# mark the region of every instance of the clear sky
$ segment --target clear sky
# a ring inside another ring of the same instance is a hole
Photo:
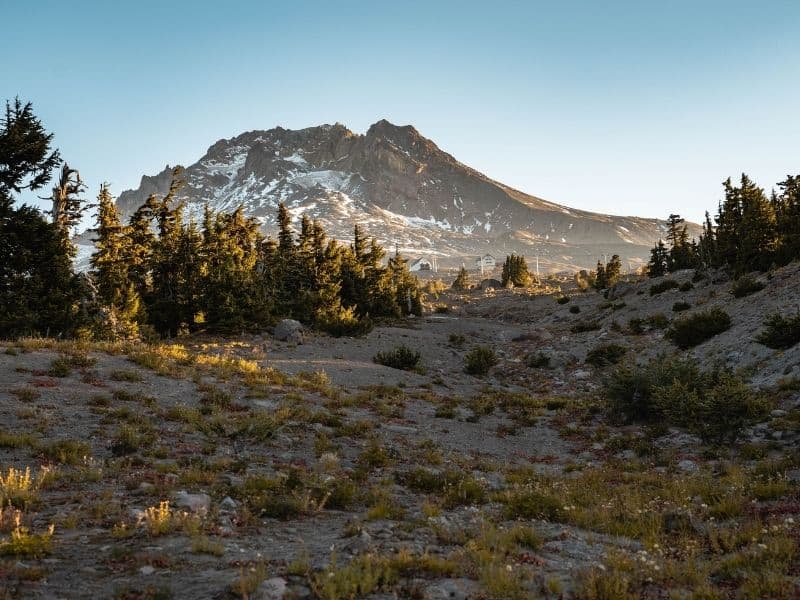
[[[415,1],[168,1],[0,0],[0,97],[29,99],[69,163],[79,168],[94,197],[102,180],[110,182],[115,193],[137,185],[142,174],[155,174],[167,164],[195,162],[213,142],[251,129],[296,128],[339,121],[360,133],[380,118],[411,125],[463,162],[515,188],[569,206],[609,213],[664,217],[672,210],[697,221],[720,200],[722,179],[746,171],[767,189],[800,167],[800,1],[588,1]]]

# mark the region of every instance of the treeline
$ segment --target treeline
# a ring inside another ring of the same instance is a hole
[[[707,211],[702,234],[698,240],[690,240],[684,220],[675,214],[669,215],[666,242],[660,240],[651,251],[648,273],[652,278],[683,269],[729,267],[737,274],[780,266],[800,258],[800,176],[787,176],[769,196],[743,173],[737,187],[729,179],[724,182],[724,198],[720,203],[713,223]]]
[[[102,185],[97,201],[97,228],[96,249],[89,274],[76,274],[71,266],[76,252],[68,236],[89,206],[80,196],[85,189],[77,172],[63,165],[61,179],[52,194],[52,222],[34,207],[14,207],[13,194],[44,187],[61,159],[57,151],[50,151],[52,135],[46,132],[28,104],[7,104],[5,119],[0,124],[0,259],[0,337],[25,334],[62,335],[111,339],[156,335],[169,336],[201,330],[231,332],[262,328],[282,317],[292,317],[336,335],[357,335],[370,330],[374,318],[421,314],[421,301],[416,279],[408,270],[407,261],[396,252],[384,266],[385,251],[355,226],[353,245],[344,245],[328,238],[321,225],[303,216],[298,233],[291,228],[291,215],[283,204],[278,207],[278,239],[264,237],[256,220],[245,217],[241,209],[231,213],[215,213],[206,208],[200,223],[185,218],[183,205],[174,200],[183,183],[177,170],[166,196],[152,195],[122,224],[108,186]]]
[[[201,224],[185,220],[182,204],[173,202],[181,186],[180,173],[176,171],[169,192],[162,198],[153,195],[133,213],[127,225],[122,224],[109,191],[104,185],[98,198],[98,235],[91,270],[101,305],[109,312],[104,322],[113,330],[92,332],[97,336],[135,336],[146,325],[164,337],[201,330],[226,332],[260,328],[282,317],[292,317],[336,335],[356,335],[370,330],[373,318],[421,314],[421,303],[416,278],[409,272],[406,259],[395,253],[384,267],[385,250],[373,239],[368,241],[359,227],[354,226],[354,244],[347,246],[328,239],[322,225],[302,215],[299,233],[292,230],[290,213],[282,203],[278,208],[278,239],[264,237],[256,220],[245,217],[241,208],[231,213],[214,213],[206,207]]]

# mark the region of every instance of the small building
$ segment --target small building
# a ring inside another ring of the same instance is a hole
[[[477,269],[482,271],[489,271],[493,270],[496,266],[496,260],[491,254],[487,254],[482,257],[477,257],[475,264]]]
[[[420,257],[411,262],[408,269],[412,272],[427,271],[433,271],[433,265],[431,261],[423,257]]]

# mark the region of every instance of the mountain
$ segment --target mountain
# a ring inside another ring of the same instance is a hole
[[[339,124],[289,130],[279,127],[265,131],[253,131],[213,144],[202,158],[185,169],[186,184],[178,196],[190,214],[198,219],[206,202],[212,209],[230,211],[241,205],[247,214],[260,220],[267,232],[274,232],[276,204],[284,201],[295,219],[304,213],[322,222],[331,236],[344,240],[351,239],[353,223],[361,223],[369,235],[375,235],[384,246],[411,255],[437,256],[441,265],[473,264],[475,256],[491,253],[500,258],[511,252],[540,257],[541,268],[591,267],[604,254],[618,253],[627,261],[640,262],[658,238],[664,236],[665,222],[654,219],[612,216],[571,209],[510,188],[457,161],[411,126],[398,126],[381,119],[362,136]],[[166,194],[173,169],[168,166],[156,176],[143,176],[138,189],[123,192],[117,201],[122,217],[129,216],[151,193]],[[694,224],[690,233],[697,234]]]

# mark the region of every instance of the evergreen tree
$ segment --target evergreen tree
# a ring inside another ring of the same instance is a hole
[[[452,289],[461,291],[469,289],[470,285],[469,276],[466,269],[463,265],[460,269],[458,274],[452,285]]]
[[[621,277],[622,264],[619,255],[614,254],[605,267],[606,286],[609,288],[613,287]]]
[[[651,256],[647,266],[647,272],[649,277],[653,278],[663,276],[668,272],[669,262],[669,254],[667,249],[662,240],[659,240],[651,251]]]
[[[79,281],[72,271],[69,239],[59,227],[46,221],[38,210],[27,206],[14,207],[14,195],[25,189],[36,191],[47,184],[60,159],[58,150],[51,150],[52,134],[46,132],[40,121],[34,114],[30,103],[23,105],[17,98],[12,105],[7,101],[5,115],[0,121],[0,337],[35,333],[55,335],[68,335],[76,325],[81,289]]]
[[[772,202],[776,216],[776,227],[779,239],[778,258],[781,264],[785,264],[800,257],[800,175],[796,176],[789,175],[786,179],[778,184],[781,191],[780,195],[773,193]]]
[[[97,236],[95,240],[95,252],[91,257],[92,275],[103,310],[102,318],[97,315],[94,330],[95,336],[103,338],[134,337],[138,336],[138,325],[136,321],[140,311],[140,299],[129,277],[129,262],[131,238],[127,229],[121,224],[116,206],[111,195],[107,184],[102,184],[98,199],[97,226]]]
[[[78,225],[84,213],[89,207],[79,195],[86,189],[77,170],[70,168],[65,162],[62,166],[60,177],[57,185],[53,188],[51,197],[52,207],[50,213],[54,224],[63,233],[65,238],[68,239],[73,228]],[[70,244],[69,252],[74,253],[74,247]]]
[[[528,270],[527,264],[523,256],[514,254],[507,256],[502,268],[502,285],[505,287],[509,286],[520,287],[527,287],[532,283],[532,278]]]
[[[602,290],[608,288],[608,281],[605,266],[602,262],[598,260],[595,273],[594,282],[594,287],[598,290]]]

